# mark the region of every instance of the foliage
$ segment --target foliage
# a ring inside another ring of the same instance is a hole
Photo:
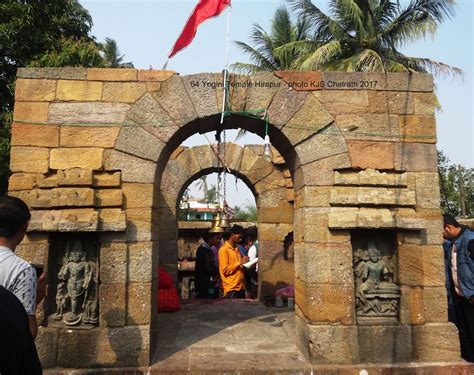
[[[104,43],[101,46],[101,48],[104,64],[106,67],[117,68],[134,68],[133,64],[130,62],[124,62],[123,60],[125,56],[124,54],[120,54],[117,44],[115,40],[110,38],[106,38]]]
[[[259,24],[254,23],[250,38],[255,47],[253,47],[241,41],[236,42],[237,46],[245,53],[248,54],[253,64],[239,63],[233,64],[232,68],[237,71],[249,73],[266,70],[270,71],[279,70],[291,70],[293,63],[297,58],[300,52],[295,48],[287,48],[284,50],[278,50],[279,47],[299,41],[303,41],[307,39],[308,25],[303,16],[300,21],[293,23],[289,13],[285,6],[280,6],[275,12],[271,21],[271,30],[268,34]]]
[[[254,222],[256,223],[257,219],[257,209],[255,206],[251,205],[245,205],[243,208],[236,206],[233,208],[235,214],[233,218],[234,221],[237,220],[241,221]]]
[[[0,5],[0,135],[0,195],[6,191],[9,174],[9,162],[11,115],[13,108],[14,89],[17,67],[58,67],[65,66],[100,67],[106,65],[100,53],[100,46],[90,34],[92,26],[92,19],[87,10],[83,8],[77,0],[1,0]],[[118,63],[124,57],[119,55],[117,48]]]
[[[189,200],[191,197],[189,188],[187,189],[186,189],[182,196],[179,207],[178,208],[178,220],[183,221],[184,221],[188,220],[188,216],[195,212],[195,211],[191,209],[189,202]]]
[[[309,0],[289,0],[300,24],[305,25],[301,39],[285,40],[280,46],[273,42],[273,28],[270,36],[260,28],[254,27],[251,38],[256,47],[245,47],[243,42],[237,42],[257,65],[248,70],[274,70],[278,69],[299,70],[308,70],[378,72],[430,72],[436,74],[446,74],[461,75],[460,69],[427,58],[406,56],[400,52],[399,48],[410,42],[429,36],[434,36],[439,25],[454,14],[455,0],[411,0],[407,7],[402,8],[398,0],[329,0],[330,16],[324,13]],[[285,66],[266,63],[273,56],[291,56],[292,61],[286,61]],[[272,26],[278,19],[276,13],[272,21]],[[292,21],[288,18],[285,22],[289,26]]]
[[[466,213],[467,217],[474,217],[474,168],[469,168],[459,167],[451,163],[442,151],[438,151],[438,171],[440,180],[441,206],[443,213],[448,213],[457,216],[461,216],[461,193],[460,195],[461,181],[464,191],[464,198]]]
[[[215,185],[211,185],[211,187],[206,191],[204,195],[203,202],[208,203],[218,203],[219,197],[219,191],[218,193],[217,188]]]

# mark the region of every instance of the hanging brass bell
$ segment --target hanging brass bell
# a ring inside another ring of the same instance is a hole
[[[225,212],[220,212],[219,224],[218,225],[225,230],[226,229],[230,227],[230,223],[228,218]]]
[[[222,227],[219,226],[220,219],[218,213],[215,213],[213,216],[211,227],[209,231],[209,233],[221,233],[224,231]]]

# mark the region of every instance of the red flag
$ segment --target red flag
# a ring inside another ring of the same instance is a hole
[[[199,0],[199,1],[188,20],[184,28],[176,42],[168,57],[171,58],[179,51],[189,45],[193,40],[199,25],[209,18],[217,16],[231,3],[231,0]]]

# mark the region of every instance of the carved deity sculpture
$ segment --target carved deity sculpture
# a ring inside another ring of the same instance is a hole
[[[400,287],[393,282],[393,267],[390,261],[390,257],[386,257],[382,258],[380,252],[373,242],[369,242],[367,251],[360,251],[356,252],[354,261],[355,265],[356,289],[356,307],[358,316],[396,316],[398,312],[398,308],[400,293]]]
[[[65,257],[64,257],[62,266],[58,274],[59,282],[57,287],[56,300],[57,310],[54,318],[57,320],[62,320],[65,325],[74,326],[82,323],[97,323],[98,297],[97,289],[98,287],[98,274],[97,265],[93,262],[86,261],[86,252],[83,250],[82,241],[74,241],[68,243]],[[69,309],[70,311],[64,312]]]

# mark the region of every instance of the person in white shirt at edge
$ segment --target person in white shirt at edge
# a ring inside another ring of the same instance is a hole
[[[15,295],[23,305],[28,316],[30,330],[33,338],[36,338],[37,332],[36,307],[44,299],[46,292],[46,276],[43,272],[38,279],[36,271],[33,266],[15,254],[15,249],[25,236],[31,216],[28,206],[20,199],[8,196],[2,196],[0,199],[0,285]]]
[[[249,260],[251,261],[258,258],[258,231],[256,226],[251,226],[246,229],[245,233],[247,238],[248,254]],[[250,297],[256,297],[256,292],[255,288],[258,284],[258,263],[254,264],[256,265],[251,266],[248,272],[250,279],[249,285],[248,286],[250,294]]]

